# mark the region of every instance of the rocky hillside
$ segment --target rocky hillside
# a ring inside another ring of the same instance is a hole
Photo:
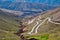
[[[53,10],[49,10],[49,11],[43,12],[43,14],[41,14],[35,17],[32,17],[32,18],[28,19],[28,21],[25,21],[25,23],[28,25],[27,27],[28,27],[28,31],[27,34],[29,34],[29,35],[33,35],[35,36],[38,35],[39,36],[39,35],[43,35],[45,34],[50,36],[48,36],[49,38],[48,40],[59,40],[60,39],[60,7],[57,8]],[[26,20],[27,20],[27,19]],[[26,34],[25,34],[26,35]],[[32,37],[32,36],[31,37]],[[33,37],[34,38],[34,37]]]
[[[52,10],[50,10],[46,11],[38,15],[34,16],[27,17],[22,20],[23,24],[26,26],[28,27],[26,27],[28,31],[24,32],[23,35],[24,36],[26,37],[24,38],[30,39],[31,38],[35,38],[39,40],[44,40],[42,39],[48,40],[46,39],[51,40],[55,40],[60,39],[60,34],[59,36],[60,32],[60,14],[59,16],[60,12],[60,7],[57,8]],[[19,21],[17,20],[21,20],[19,16],[18,18],[16,14],[17,11],[13,11],[4,9],[0,9],[0,33],[1,31],[0,36],[1,40],[11,40],[9,39],[14,40],[20,40],[20,38],[14,34],[18,29],[19,31],[20,26],[19,28]],[[20,13],[19,11],[18,13]],[[12,12],[13,14],[11,14]],[[15,12],[16,13],[14,13],[14,12]],[[25,29],[24,28],[24,30],[25,30]],[[3,35],[2,36],[2,34],[3,34]]]

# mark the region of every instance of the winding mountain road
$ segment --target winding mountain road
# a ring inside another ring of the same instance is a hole
[[[38,25],[40,23],[36,22],[36,24],[32,29],[29,33],[28,31],[28,34],[31,34]]]
[[[56,24],[60,24],[60,23],[56,22],[53,22],[51,18],[48,18],[48,21],[51,23]]]
[[[54,24],[60,24],[60,23],[55,22],[54,23],[50,17],[48,17],[45,19],[39,24],[39,23],[37,20],[36,24],[28,34],[32,34],[34,30],[36,34],[37,32],[38,34],[38,28],[42,25],[48,20],[50,22]]]
[[[33,20],[29,20],[28,23],[29,24],[33,23],[35,20],[34,18]]]
[[[49,18],[47,18],[43,21],[41,22],[43,23],[41,23],[36,27],[35,32],[36,34],[38,32],[38,28],[42,25],[44,24],[44,22]]]

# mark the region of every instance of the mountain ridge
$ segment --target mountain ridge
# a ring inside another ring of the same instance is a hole
[[[13,10],[17,11],[24,12],[24,15],[21,16],[25,16],[25,13],[27,15],[31,15],[38,14],[47,10],[51,10],[56,8],[56,6],[52,6],[44,4],[36,3],[23,2],[15,2],[7,1],[4,1],[0,2],[0,8],[5,8],[6,9]]]

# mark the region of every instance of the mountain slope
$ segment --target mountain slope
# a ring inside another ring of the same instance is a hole
[[[0,40],[19,40],[19,36],[18,38],[15,34],[14,36],[15,31],[16,33],[18,29],[19,31],[19,24],[16,20],[15,18],[17,17],[15,17],[7,14],[11,14],[8,12],[2,11],[0,8]]]
[[[28,21],[25,21],[27,26],[28,25],[28,31],[27,34],[26,33],[24,34],[26,36],[29,33],[28,37],[29,36],[29,38],[36,38],[32,36],[42,36],[42,35],[44,36],[44,39],[46,35],[49,35],[48,37],[49,37],[48,39],[45,40],[59,40],[60,39],[60,7],[53,10],[50,10],[45,12],[43,12],[43,14],[38,15],[37,17],[35,17],[30,20],[30,23],[33,19],[34,21],[32,23],[28,24],[29,23],[29,18]],[[35,28],[36,22],[38,22],[38,25]],[[29,33],[30,31],[33,30],[31,33]],[[35,27],[34,30],[33,27]],[[42,40],[42,39],[39,39],[39,40]],[[36,37],[37,39],[38,37]],[[36,32],[36,31],[38,31]],[[26,19],[27,20],[27,19]],[[35,19],[35,20],[34,19]],[[31,36],[30,36],[31,35]],[[44,36],[45,35],[45,36]]]
[[[0,26],[1,28],[4,29],[4,27],[6,27],[6,29],[10,30],[8,29],[9,27],[7,26],[11,25],[10,28],[13,27],[12,29],[13,31],[14,25],[15,27],[19,25],[18,22],[16,21],[15,18],[12,16],[11,15],[8,15],[9,14],[8,12],[5,12],[0,10]],[[8,13],[8,14],[7,13]]]

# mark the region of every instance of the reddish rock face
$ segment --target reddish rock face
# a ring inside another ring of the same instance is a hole
[[[26,31],[23,27],[22,29],[18,29],[20,30],[16,33],[15,34],[20,37],[20,40],[26,40],[26,38],[21,34],[24,33]]]
[[[24,26],[22,22],[20,22],[20,27],[19,25],[20,29],[16,32],[18,33],[15,33],[16,35],[20,37],[21,40],[26,40],[26,38],[21,34],[27,31],[26,29],[27,29],[25,25]]]

